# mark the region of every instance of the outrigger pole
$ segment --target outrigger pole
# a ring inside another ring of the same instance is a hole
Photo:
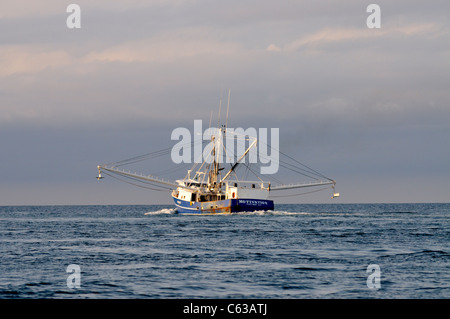
[[[246,155],[253,146],[256,145],[257,141],[257,139],[256,138],[253,142],[239,159],[237,162],[236,160],[236,162],[222,179],[221,182],[222,182],[227,179],[229,175],[233,172],[236,167],[240,162]]]
[[[169,186],[172,188],[182,187],[181,188],[189,189],[191,188],[183,185],[182,185],[169,181],[165,181],[151,175],[142,175],[129,172],[112,167],[110,167],[99,165],[97,167],[99,171],[99,177],[97,177],[97,179],[104,178],[100,175],[102,171],[110,172],[119,175],[129,177],[140,180],[150,182],[156,183],[164,185]]]
[[[271,192],[273,190],[283,190],[300,188],[311,187],[329,185],[333,185],[333,188],[336,183],[333,179],[332,181],[323,181],[315,183],[297,184],[284,185],[272,186],[270,188]]]

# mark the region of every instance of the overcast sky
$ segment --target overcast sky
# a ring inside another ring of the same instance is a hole
[[[53,204],[136,204],[171,203],[169,193],[152,192],[108,179],[98,182],[95,178],[98,165],[170,147],[176,143],[170,139],[171,131],[179,126],[193,129],[193,119],[201,119],[208,124],[211,110],[217,114],[221,92],[231,91],[229,127],[280,127],[280,149],[335,180],[341,198],[330,200],[331,192],[322,192],[287,200],[294,203],[421,202],[449,202],[450,193],[450,1],[376,1],[381,9],[381,29],[368,29],[366,22],[368,1],[293,1],[234,1],[191,0],[121,1],[1,0],[0,5],[0,205]],[[74,2],[81,6],[81,29],[69,29],[66,24],[68,5]]]

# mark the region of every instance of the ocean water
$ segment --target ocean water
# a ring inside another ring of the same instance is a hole
[[[276,205],[276,211],[212,216],[177,215],[171,206],[28,206],[0,207],[0,298],[78,298],[121,298],[252,298],[351,299],[355,298],[410,299],[450,298],[450,229],[449,224],[450,204],[344,204],[324,205]]]

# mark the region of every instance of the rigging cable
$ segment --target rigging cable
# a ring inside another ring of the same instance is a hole
[[[137,178],[121,174],[122,173],[116,172],[112,173],[112,174],[105,171],[103,171],[103,173],[109,176],[126,183],[137,186],[145,188],[159,191],[163,191],[162,189],[168,190],[172,190],[172,188],[165,186],[160,186],[156,184],[149,182],[150,181],[141,180]],[[156,189],[145,186],[139,185],[135,183],[127,182],[126,180],[118,178],[117,176],[113,175],[114,174],[115,174],[138,182],[143,184],[147,184],[151,185],[155,187],[159,187],[161,189]]]
[[[311,168],[295,159],[288,155],[275,148],[272,149],[276,151],[277,151],[284,156],[290,159],[300,165],[306,168],[306,169],[302,168],[286,162],[282,160],[279,160],[279,165],[285,168],[305,176],[314,179],[317,179],[309,175],[312,175],[310,174],[320,177],[324,178],[330,181],[334,180]],[[266,146],[273,147],[271,145],[264,143]],[[300,170],[309,174],[307,174],[303,173],[297,170]],[[286,165],[284,165],[280,164],[282,163]],[[287,165],[289,166],[284,166]]]
[[[283,195],[274,195],[276,196],[269,195],[270,198],[275,198],[288,197],[292,197],[297,196],[304,195],[321,191],[326,189],[330,187],[325,187],[320,189],[307,192],[297,194]]]
[[[139,187],[156,191],[165,192],[168,190],[172,190],[170,188],[160,189],[153,188],[145,186],[130,182],[113,175],[114,174],[110,174],[104,171],[103,172],[104,174],[109,176],[122,182],[124,182],[131,185]],[[153,184],[148,183],[148,184],[153,185]],[[156,185],[154,185],[157,187],[160,187]],[[140,182],[142,182],[141,180]]]

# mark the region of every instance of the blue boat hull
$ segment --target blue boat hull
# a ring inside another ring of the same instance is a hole
[[[227,214],[241,212],[263,211],[272,210],[274,209],[274,204],[272,200],[250,199],[231,199],[203,202],[192,202],[179,199],[180,198],[173,197],[178,213],[197,214]]]

